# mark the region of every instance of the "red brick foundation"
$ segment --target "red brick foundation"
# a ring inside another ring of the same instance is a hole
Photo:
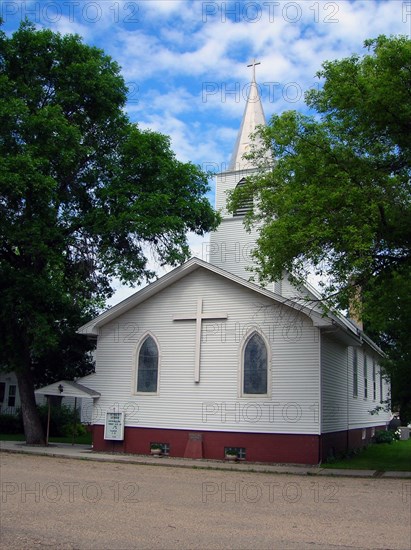
[[[170,456],[181,457],[213,459],[223,460],[226,447],[240,447],[246,449],[246,460],[253,462],[265,462],[307,464],[317,464],[332,456],[365,446],[371,442],[373,431],[386,429],[385,425],[373,428],[357,429],[316,435],[290,434],[264,434],[200,431],[126,427],[123,441],[110,441],[104,440],[104,425],[93,425],[93,447],[95,451],[118,452],[137,454],[150,454],[150,443],[167,443],[170,448]]]
[[[263,462],[314,464],[319,462],[320,439],[318,435],[264,434],[202,431],[158,429],[130,427],[125,427],[124,440],[120,442],[104,440],[104,426],[95,424],[93,432],[93,447],[95,451],[122,452],[136,454],[150,454],[150,443],[167,443],[170,447],[170,456],[200,458],[200,447],[202,458],[224,460],[225,447],[238,447],[246,449],[246,461]],[[199,437],[192,436],[197,433]]]

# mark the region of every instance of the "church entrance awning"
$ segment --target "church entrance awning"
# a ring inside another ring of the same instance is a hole
[[[66,397],[70,398],[74,398],[73,421],[73,433],[72,444],[74,444],[76,430],[77,416],[76,410],[77,408],[77,398],[92,398],[93,400],[99,398],[101,394],[81,384],[71,381],[65,380],[61,380],[47,386],[35,390],[35,395],[43,395],[47,397],[48,405],[47,432],[46,430],[46,445],[48,444],[50,427],[51,405],[51,397],[58,397],[62,398]]]
[[[64,397],[83,398],[91,398],[95,399],[99,398],[101,394],[81,384],[72,381],[62,380],[35,390],[35,395],[54,396]]]

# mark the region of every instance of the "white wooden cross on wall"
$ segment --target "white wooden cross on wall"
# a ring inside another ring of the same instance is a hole
[[[173,321],[194,320],[196,321],[195,357],[195,366],[194,381],[199,384],[200,378],[200,369],[201,347],[202,320],[226,319],[228,318],[228,314],[216,313],[205,314],[202,312],[203,308],[203,301],[200,297],[197,302],[197,310],[195,315],[173,315]]]

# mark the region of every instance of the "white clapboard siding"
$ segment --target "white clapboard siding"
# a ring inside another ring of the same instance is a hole
[[[131,426],[206,430],[243,431],[261,433],[319,433],[319,345],[318,330],[307,317],[207,270],[201,268],[193,272],[101,328],[97,346],[96,372],[89,386],[102,394],[95,405],[94,422],[103,423],[106,410],[125,410],[126,425]],[[271,350],[271,397],[240,398],[240,349],[245,337],[254,328],[258,329],[269,342]],[[135,395],[136,353],[139,344],[148,330],[157,339],[160,349],[159,395]],[[203,320],[200,384],[194,382],[195,321],[173,321],[173,315],[195,314],[198,298],[203,298],[203,313],[218,312],[228,315],[228,320]]]
[[[221,212],[223,219],[217,230],[211,233],[210,237],[209,256],[206,260],[220,268],[248,280],[255,275],[247,269],[254,264],[251,255],[255,246],[258,235],[257,229],[254,226],[250,232],[246,231],[244,224],[244,217],[240,216],[234,216],[226,211],[227,191],[235,189],[238,182],[245,177],[253,172],[253,170],[246,170],[238,172],[228,172],[217,175],[216,180],[216,209]]]
[[[347,398],[347,385],[348,381],[347,366],[347,347],[339,342],[334,338],[323,333],[321,339],[321,378],[322,400],[322,431],[326,433],[335,431],[346,430],[348,425]]]
[[[378,426],[386,423],[390,418],[390,412],[381,412],[377,415],[372,415],[370,411],[380,404],[379,377],[376,377],[377,388],[377,399],[373,400],[372,371],[372,360],[376,361],[376,373],[379,373],[378,356],[365,346],[357,348],[358,368],[358,397],[353,397],[353,348],[347,348],[330,336],[323,334],[321,341],[321,377],[322,399],[322,429],[324,433],[358,428]],[[367,354],[368,376],[368,397],[364,398],[364,385],[363,368],[364,354]],[[386,395],[388,388],[387,384],[384,380],[384,395]]]
[[[358,377],[358,397],[353,397],[353,348],[348,348],[349,382],[349,390],[348,394],[350,410],[349,411],[349,425],[351,429],[362,427],[383,425],[390,420],[391,416],[390,411],[383,410],[378,412],[378,414],[369,414],[378,407],[382,405],[385,409],[385,404],[381,403],[389,397],[389,385],[385,379],[383,379],[383,395],[381,400],[379,375],[380,369],[379,360],[381,359],[367,346],[357,349]],[[364,389],[364,383],[363,368],[365,355],[367,358],[367,366],[368,394],[365,398]],[[376,380],[376,397],[374,400],[373,391],[372,366],[375,360]]]
[[[242,217],[236,217],[223,220],[217,232],[211,234],[209,252],[209,259],[210,263],[227,271],[241,277],[246,280],[250,280],[255,274],[247,269],[254,264],[251,254],[254,249],[258,234],[255,228],[252,229],[251,233],[247,232],[243,224],[244,220]]]
[[[14,372],[0,372],[0,383],[2,387],[2,399],[0,402],[0,413],[5,414],[15,414],[21,406],[20,396],[18,386],[17,378]],[[14,402],[14,406],[10,404]]]
[[[256,247],[260,225],[255,223],[249,231],[244,227],[244,216],[234,216],[226,211],[227,191],[233,190],[241,179],[255,172],[253,169],[239,172],[229,172],[218,175],[216,179],[216,208],[221,212],[223,219],[217,230],[211,233],[209,245],[204,249],[205,253],[203,259],[218,267],[243,278],[259,284],[258,276],[252,269],[255,265],[255,261],[251,255]],[[293,299],[298,298],[315,297],[306,289],[296,289],[290,282],[286,273],[284,273],[283,279],[275,283],[269,283],[264,285],[266,289],[281,295],[286,298]]]

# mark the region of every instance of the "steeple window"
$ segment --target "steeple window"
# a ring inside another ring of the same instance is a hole
[[[253,202],[252,198],[248,198],[248,199],[243,200],[241,204],[239,206],[235,211],[233,215],[235,217],[240,217],[244,216],[253,209]],[[238,189],[244,186],[246,182],[245,178],[242,178],[238,183],[236,187],[236,189]]]

